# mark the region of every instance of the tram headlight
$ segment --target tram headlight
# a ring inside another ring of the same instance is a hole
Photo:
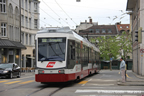
[[[64,70],[58,70],[58,73],[64,73]]]

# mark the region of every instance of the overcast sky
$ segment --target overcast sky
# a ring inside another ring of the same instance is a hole
[[[81,21],[82,22],[85,22],[85,20],[89,21],[89,18],[87,17],[91,17],[93,21],[94,22],[98,22],[99,26],[100,25],[106,24],[104,25],[110,24],[114,24],[121,21],[122,24],[128,24],[129,22],[129,15],[123,13],[126,13],[126,10],[127,0],[81,0],[81,2],[76,2],[76,0],[40,0],[40,27],[51,27],[49,26],[56,27],[69,26],[70,28],[75,29],[76,25],[79,25]]]

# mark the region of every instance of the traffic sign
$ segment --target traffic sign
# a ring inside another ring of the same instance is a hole
[[[140,53],[144,53],[144,49],[140,49]]]

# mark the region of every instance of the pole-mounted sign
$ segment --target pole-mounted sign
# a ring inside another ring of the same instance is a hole
[[[140,49],[140,53],[144,53],[144,49]]]

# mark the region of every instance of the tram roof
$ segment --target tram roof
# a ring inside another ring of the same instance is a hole
[[[89,44],[87,45],[93,48],[93,49],[99,52],[101,51],[93,44],[88,41],[87,38],[84,38],[76,33],[68,27],[60,27],[62,28],[56,27],[50,27],[48,28],[44,28],[41,30],[37,32],[37,34],[50,33],[68,33],[73,35],[75,39],[77,39],[81,41],[86,44]]]

